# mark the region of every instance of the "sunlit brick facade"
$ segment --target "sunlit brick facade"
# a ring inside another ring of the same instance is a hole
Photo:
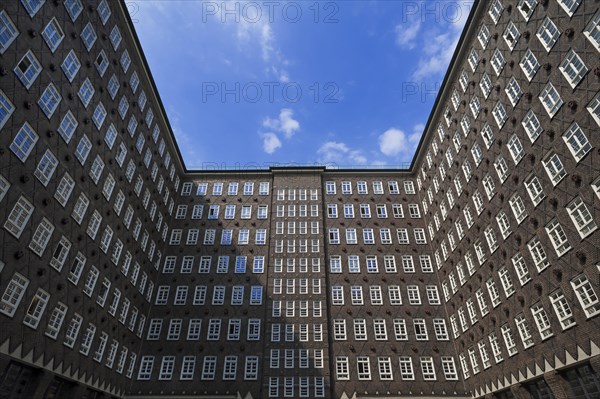
[[[148,398],[155,397],[212,398],[490,397],[505,398],[592,398],[600,396],[600,299],[600,232],[600,14],[598,1],[479,1],[474,4],[410,169],[341,170],[323,167],[274,167],[267,170],[187,171],[123,1],[15,0],[0,3],[0,398]]]

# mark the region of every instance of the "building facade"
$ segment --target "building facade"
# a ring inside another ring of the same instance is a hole
[[[248,171],[187,171],[124,2],[109,0],[13,0],[0,4],[0,398],[142,398],[419,397],[592,398],[600,396],[600,232],[600,14],[598,1],[534,0],[496,0],[475,2],[410,169],[343,170],[320,167],[285,167]]]

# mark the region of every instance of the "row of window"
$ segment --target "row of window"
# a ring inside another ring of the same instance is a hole
[[[341,194],[348,195],[353,194],[352,182],[348,181],[337,182],[335,181],[326,181],[325,186],[325,193],[328,195],[335,195],[337,191],[337,184],[341,185]],[[386,186],[389,194],[397,195],[401,193],[398,181],[388,181]],[[357,194],[364,195],[369,194],[368,183],[365,181],[356,181],[356,188]],[[371,181],[373,193],[379,195],[385,194],[384,187],[384,183],[381,181]],[[407,180],[403,182],[404,194],[416,194],[413,181]]]
[[[212,302],[213,305],[223,305],[225,302],[227,288],[231,289],[231,303],[237,305],[243,305],[245,296],[245,287],[241,285],[228,287],[217,285],[212,287],[213,291]],[[157,289],[154,305],[167,305],[169,301],[171,286],[165,285],[160,285]],[[189,286],[175,286],[174,291],[173,305],[186,305],[188,296]],[[249,305],[261,305],[263,298],[263,286],[252,285],[249,290]],[[199,285],[194,287],[193,299],[192,301],[194,305],[204,305],[206,298],[207,286],[203,285]]]
[[[265,256],[255,256],[251,259],[247,256],[243,255],[237,256],[220,255],[215,257],[216,261],[215,273],[227,273],[231,270],[237,274],[242,274],[247,272],[251,264],[251,269],[252,273],[264,273],[265,269]],[[298,271],[301,273],[309,273],[309,262],[308,258],[299,258],[297,262],[295,258],[287,258],[285,269],[287,273],[296,273],[296,263],[298,264]],[[183,274],[192,273],[195,267],[196,257],[190,255],[182,256],[179,272]],[[209,255],[200,256],[197,271],[199,273],[206,274],[211,273],[213,261],[213,256]],[[167,256],[162,271],[163,274],[169,274],[174,273],[177,267],[177,256]],[[274,258],[272,269],[274,273],[284,273],[283,258]],[[311,258],[311,272],[320,274],[321,266],[320,258]],[[391,263],[396,261],[387,259],[386,261],[391,271]],[[230,270],[230,263],[234,264]]]
[[[219,358],[216,356],[206,356],[197,359],[194,355],[186,355],[181,358],[181,367],[175,377],[182,381],[190,381],[199,378],[195,376],[196,364],[198,363],[200,370],[199,379],[205,381],[210,380],[214,380],[220,377],[224,381],[235,381],[238,377],[238,369],[243,371],[243,380],[258,380],[259,366],[259,357],[254,355],[247,356],[238,358],[238,356],[226,356],[220,359],[223,363],[219,365]],[[173,379],[177,360],[176,356],[170,355],[162,356],[156,379],[164,381]],[[150,380],[153,372],[155,356],[142,356],[141,359],[137,379],[140,380]],[[222,367],[222,372],[217,377],[217,366]]]
[[[14,316],[16,310],[24,296],[30,281],[19,273],[15,273],[7,285],[0,300],[0,312],[10,317]],[[40,321],[48,306],[50,299],[50,295],[42,289],[38,288],[26,310],[22,323],[33,329],[38,329]],[[115,363],[120,343],[117,339],[110,340],[110,346],[108,352],[105,351],[110,337],[108,333],[102,331],[98,338],[96,349],[93,353],[93,360],[112,369]],[[44,334],[51,339],[56,340],[63,326],[67,320],[68,306],[58,301],[54,308],[49,312],[47,325]],[[77,313],[73,313],[72,317],[67,323],[63,343],[67,347],[73,349],[82,330],[83,317]],[[89,323],[86,329],[82,333],[78,352],[85,356],[89,355],[98,328],[93,323]],[[138,312],[136,308],[128,314],[129,302],[126,298],[118,320],[132,331],[135,329]],[[115,370],[119,375],[123,373],[129,349],[123,345],[119,353]],[[132,353],[128,355],[130,361],[126,376],[130,379],[135,365],[136,354]],[[143,330],[143,321],[145,317],[141,315],[137,333],[140,337]],[[104,362],[105,352],[107,356]]]
[[[347,272],[343,265],[341,255],[331,255],[329,260],[331,273],[361,273],[361,261],[359,255],[347,255]],[[403,273],[415,273],[416,271],[413,255],[401,255],[400,259],[402,266]],[[383,255],[383,266],[385,273],[397,273],[396,255]],[[367,273],[379,273],[378,257],[374,255],[367,255],[365,258],[366,269]],[[420,267],[422,273],[433,273],[433,267],[429,255],[419,255],[418,258]]]
[[[390,381],[397,380],[412,381],[416,379],[415,367],[412,356],[401,356],[396,359],[386,356],[370,357],[372,356],[356,356],[353,360],[346,356],[336,356],[335,361],[336,380],[341,381],[358,379],[359,381],[374,380],[374,373],[373,368],[377,369],[377,377],[382,381]],[[426,381],[433,381],[438,380],[434,358],[429,356],[420,356],[414,360],[420,367],[420,377]],[[444,379],[448,381],[454,381],[458,380],[458,373],[455,364],[454,358],[450,356],[442,356],[439,360],[442,371],[444,375]],[[351,360],[355,361],[355,367],[350,365]]]
[[[313,397],[318,398],[325,397],[325,377],[269,377],[268,393],[269,397],[273,397],[277,398],[281,397],[280,388],[284,397],[295,397],[297,392],[298,397]]]
[[[261,336],[261,319],[231,319],[227,320],[215,319],[208,319],[207,323],[205,340],[210,341],[220,340],[222,325],[225,334],[224,338],[229,341],[238,341],[244,339],[248,341],[259,341]],[[156,340],[165,339],[169,341],[173,341],[184,339],[191,341],[196,341],[201,339],[202,333],[202,319],[196,318],[184,319],[170,319],[164,335],[162,333],[163,319],[155,318],[150,320],[146,337],[147,340]],[[185,322],[188,325],[186,330],[184,326]]]
[[[350,320],[340,319],[333,319],[332,331],[334,340],[339,341],[353,340],[360,341],[368,341],[369,339],[379,341],[387,341],[391,332],[396,341],[408,341],[410,336],[418,341],[428,341],[430,336],[427,325],[426,319],[418,318],[411,319],[414,330],[410,332],[405,319],[397,318],[392,320],[388,320],[381,318],[374,318],[368,322],[372,325],[372,335],[370,339],[366,319],[352,319],[353,336],[350,336],[347,331],[347,323],[350,324]],[[441,318],[435,318],[431,321],[434,331],[435,339],[439,341],[447,341],[449,337],[445,319]]]
[[[479,320],[479,316],[484,317],[491,311],[482,288],[476,291],[475,301],[471,298],[466,300],[466,313],[463,307],[458,308],[457,314],[450,315],[450,321],[455,338],[465,332]],[[571,285],[587,319],[600,314],[600,301],[591,283],[585,274],[580,274],[571,280]],[[569,304],[562,291],[558,290],[549,295],[549,300],[556,314],[557,320],[563,330],[573,327],[575,323],[574,315]],[[534,320],[543,341],[553,335],[550,323],[550,317],[546,312],[542,305],[538,303],[530,308]],[[493,279],[489,279],[485,284],[491,300],[492,307],[496,308],[501,302],[499,292]],[[514,293],[511,280],[504,267],[499,273],[507,298]],[[524,348],[534,345],[530,334],[523,333],[527,327],[525,316],[521,316],[522,320],[516,323],[522,337],[527,336],[527,340],[523,339]]]
[[[579,196],[566,208],[582,239],[586,237],[597,229],[597,225],[588,208]],[[553,219],[545,228],[549,238],[559,257],[565,254],[571,247],[563,228],[557,220]],[[538,237],[534,236],[527,244],[527,249],[536,271],[541,274],[550,264],[546,251]],[[530,267],[520,251],[511,257],[515,273],[522,287],[531,280]],[[449,273],[448,278],[452,294],[456,294],[458,288],[455,275],[456,271],[461,286],[468,280],[461,261],[455,265],[455,270]],[[511,234],[512,230],[505,213],[501,211],[496,218],[503,240]],[[483,232],[491,254],[499,247],[495,231],[489,225]],[[501,279],[508,297],[514,292],[513,284],[506,268],[502,268],[503,274],[507,276]],[[469,276],[475,272],[476,266],[470,250],[464,257]],[[483,248],[481,241],[477,241],[474,247],[479,263],[483,263],[487,257]],[[450,298],[446,280],[442,284],[446,301]],[[521,216],[517,219],[519,223],[527,216],[523,211],[519,211]],[[451,249],[454,250],[452,233],[448,233],[448,237],[451,244]],[[516,195],[510,199],[511,203],[520,197]],[[445,259],[446,253],[442,244],[442,250]],[[522,206],[517,205],[520,210]]]
[[[186,182],[182,184],[181,196],[191,196],[194,186],[196,186],[196,196],[207,196],[208,194],[209,183],[203,182],[196,183],[192,182]],[[224,182],[214,182],[212,185],[211,195],[218,196],[224,195]],[[233,196],[238,195],[240,184],[239,182],[228,182],[226,195]],[[270,194],[270,182],[258,182],[258,195],[262,196],[266,196]],[[255,182],[244,182],[242,192],[243,196],[249,196],[254,194],[254,190]],[[307,190],[305,189],[300,190],[300,195],[306,200]]]
[[[270,342],[310,342],[312,337],[312,342],[324,342],[323,324],[319,323],[311,323],[313,324],[305,323],[297,324],[289,323],[283,324],[275,323],[270,325]]]
[[[355,205],[351,203],[346,203],[342,205],[343,209],[343,218],[355,218]],[[387,204],[377,204],[375,207],[375,214],[377,218],[388,218],[388,211]],[[370,218],[372,217],[370,204],[359,204],[358,206],[360,218]],[[404,218],[404,209],[402,204],[391,204],[392,214],[394,218]],[[413,204],[408,204],[408,210],[410,218],[421,218],[421,213],[418,204],[411,203]],[[327,204],[327,218],[338,218],[338,204]]]
[[[125,251],[125,255],[122,259],[124,245],[120,239],[112,240],[114,233],[111,227],[107,223],[100,237],[99,247],[105,254],[109,254],[112,262],[116,265],[123,259],[121,270],[127,277],[133,258],[130,251]],[[17,201],[10,212],[4,224],[4,228],[18,239],[31,218],[35,207],[22,195]],[[40,257],[44,254],[55,230],[55,226],[46,218],[41,219],[32,236],[29,248]],[[56,246],[50,261],[51,266],[60,272],[67,260],[72,244],[66,237],[62,236]],[[69,272],[68,280],[77,285],[85,267],[86,258],[79,252],[73,262]],[[91,216],[87,231],[88,236],[95,240],[99,232],[102,218],[96,209]],[[82,216],[89,203],[83,192],[74,208],[73,217]],[[139,263],[135,262],[130,280],[134,286],[137,281],[140,267]],[[148,276],[144,272],[138,289],[143,293]],[[151,260],[155,252],[156,245],[153,240],[149,245],[148,253]],[[145,231],[141,241],[142,249],[146,249],[149,234]],[[137,240],[141,227],[141,223],[138,218],[134,232],[134,236]],[[88,291],[93,291],[97,276],[90,281],[91,285]],[[158,257],[160,262],[160,251],[156,251]],[[85,204],[81,199],[86,198]],[[92,266],[92,270],[96,268]]]
[[[397,244],[406,245],[410,244],[409,229],[407,228],[397,228],[396,230]],[[366,245],[370,245],[377,244],[374,235],[374,229],[370,228],[362,228],[362,243]],[[393,244],[391,229],[387,228],[379,228],[379,235],[380,243],[386,245]],[[345,228],[345,243],[349,245],[358,244],[357,232],[357,228]],[[424,228],[413,228],[412,231],[414,235],[415,243],[421,245],[428,244]],[[328,231],[328,241],[330,245],[337,245],[341,244],[340,235],[340,229],[336,228],[330,228]]]
[[[208,207],[207,220],[216,220],[220,218],[227,220],[236,219],[236,213],[238,219],[251,219],[252,215],[253,205],[242,205],[238,208],[235,204],[224,206],[224,213],[221,217],[220,213],[221,205],[211,205]],[[204,210],[204,205],[198,204],[192,206],[191,219],[198,220],[203,218]],[[257,213],[256,216],[257,219],[268,219],[268,205],[253,206]],[[177,219],[186,219],[188,210],[188,205],[178,205],[175,217]],[[236,209],[240,210],[238,215]]]
[[[251,229],[222,229],[220,232],[220,245],[246,245],[250,244]],[[253,245],[266,245],[267,237],[267,229],[257,229],[253,232],[254,240]],[[185,244],[188,245],[197,245],[201,229],[188,229]],[[216,229],[204,229],[203,245],[214,245],[217,231]],[[170,245],[180,245],[183,234],[183,229],[172,229],[169,242]],[[237,231],[237,241],[233,242],[234,231]]]
[[[359,285],[344,286],[340,285],[331,285],[332,305],[337,306],[345,305],[344,293],[350,290],[350,304],[355,305],[364,305],[363,291],[366,287]],[[422,305],[421,294],[422,286],[411,284],[406,286],[406,293],[409,305]],[[370,305],[384,305],[383,292],[382,286],[376,285],[370,285],[368,288],[370,301]],[[386,287],[388,293],[390,305],[403,305],[400,285],[390,285]],[[439,305],[441,304],[437,285],[427,285],[425,287],[426,296],[430,305]]]

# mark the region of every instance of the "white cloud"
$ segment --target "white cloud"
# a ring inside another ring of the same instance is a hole
[[[425,56],[420,59],[416,70],[412,77],[419,80],[426,78],[436,77],[439,73],[444,73],[447,69],[457,44],[460,36],[460,32],[446,31],[448,32],[433,35],[429,34],[427,39],[424,44],[423,49]]]
[[[385,155],[390,156],[395,156],[399,154],[406,148],[406,141],[407,141],[405,133],[399,129],[391,128],[386,131],[380,135],[378,139],[380,151]]]
[[[263,141],[263,149],[267,154],[271,154],[273,153],[278,149],[282,147],[282,143],[275,133],[263,133],[265,134],[261,134]]]
[[[288,108],[284,108],[280,110],[280,113],[277,119],[268,117],[263,120],[263,127],[274,130],[280,133],[283,133],[286,139],[290,139],[300,128],[300,123],[293,118],[293,110]]]
[[[396,39],[396,43],[399,47],[404,48],[413,49],[416,45],[415,39],[417,38],[417,34],[420,30],[421,26],[421,20],[417,20],[409,23],[407,22],[399,24],[395,27]]]
[[[408,25],[396,25],[396,43],[402,48],[412,49],[417,45],[422,52],[412,77],[416,80],[436,80],[447,70],[472,6],[472,0],[466,0],[461,3],[453,3],[449,6],[441,21],[422,24],[418,21]]]
[[[367,163],[367,159],[364,155],[361,150],[353,149],[349,147],[344,143],[340,142],[330,141],[325,143],[316,151],[319,158],[319,162],[328,163],[335,163],[343,165],[362,165]]]
[[[413,131],[409,136],[402,130],[395,128],[390,128],[378,137],[379,148],[381,153],[389,157],[409,157],[413,156],[417,145],[421,138],[425,126],[422,124],[418,124],[414,126]]]
[[[263,60],[268,61],[270,58],[273,51],[274,51],[273,46],[273,33],[270,25],[266,24],[261,27],[260,43],[262,52]]]

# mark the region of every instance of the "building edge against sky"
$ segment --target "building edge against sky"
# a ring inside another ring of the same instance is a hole
[[[409,170],[332,170],[321,167],[274,168],[250,171],[192,171],[185,168],[124,1],[21,1],[4,2],[0,7],[0,321],[0,398],[124,397],[427,397],[432,396],[522,398],[597,397],[600,393],[599,285],[600,139],[600,14],[597,1],[478,1],[474,5]]]

